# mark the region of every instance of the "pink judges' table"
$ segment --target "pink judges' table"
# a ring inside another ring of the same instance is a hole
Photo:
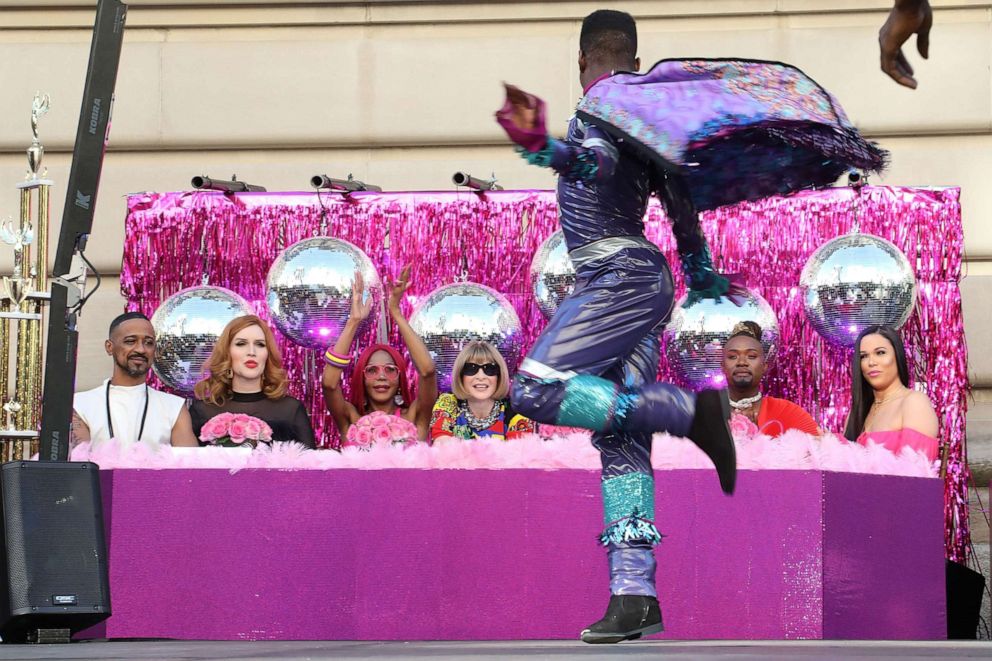
[[[571,638],[600,615],[608,595],[605,556],[594,539],[601,525],[597,470],[243,470],[116,470],[102,472],[109,546],[113,617],[87,635],[192,639],[520,639]],[[658,524],[666,536],[658,550],[658,582],[668,639],[937,639],[945,636],[942,483],[936,479],[789,470],[742,471],[735,498],[723,497],[710,470],[657,471]]]

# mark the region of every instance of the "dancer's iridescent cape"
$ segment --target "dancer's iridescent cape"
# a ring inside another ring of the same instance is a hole
[[[621,73],[594,83],[577,106],[577,117],[631,144],[662,167],[685,175],[694,203],[699,211],[811,187],[832,185],[843,172],[853,168],[876,172],[885,167],[887,152],[864,139],[848,119],[837,101],[824,89],[798,69],[782,63],[746,60],[678,60],[661,60],[645,74]]]

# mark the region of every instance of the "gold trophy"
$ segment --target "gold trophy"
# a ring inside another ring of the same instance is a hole
[[[32,105],[31,125],[33,138],[30,146],[27,151],[29,165],[28,180],[38,180],[42,160],[44,153],[44,148],[39,140],[38,129],[38,120],[50,110],[50,97],[46,94],[42,97],[40,93],[36,93]],[[41,176],[47,175],[47,169]]]
[[[23,460],[37,453],[41,414],[44,305],[48,299],[48,241],[50,221],[50,188],[53,184],[42,167],[44,148],[39,138],[38,120],[50,110],[50,96],[37,93],[33,99],[31,115],[32,142],[27,150],[28,168],[25,180],[16,186],[21,190],[19,223],[16,228],[10,220],[0,226],[0,240],[14,249],[14,272],[0,279],[0,395],[7,423],[0,428],[0,461]],[[11,350],[16,329],[15,378],[12,393],[9,381]],[[37,249],[32,262],[32,244]]]
[[[23,277],[25,270],[24,251],[34,241],[34,232],[30,224],[15,230],[12,225],[10,220],[0,225],[0,241],[13,247],[14,253],[14,275],[2,277],[3,295],[9,299],[14,310],[20,310],[31,290],[32,280],[28,269],[28,278]]]
[[[18,429],[14,420],[14,419],[21,410],[21,406],[19,402],[12,400],[4,404],[3,408],[7,415],[6,418],[7,419],[6,430],[14,432]]]

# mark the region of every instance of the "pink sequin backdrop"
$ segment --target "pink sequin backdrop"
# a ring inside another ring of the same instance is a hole
[[[518,309],[528,346],[545,324],[530,292],[528,270],[535,249],[558,226],[554,194],[542,191],[511,191],[488,193],[406,193],[378,194],[252,193],[227,196],[213,192],[141,194],[129,197],[121,286],[129,308],[151,314],[166,296],[204,281],[237,291],[265,318],[265,278],[269,267],[283,248],[303,238],[324,234],[345,239],[363,248],[383,275],[395,275],[404,263],[413,264],[412,287],[404,309],[408,314],[417,299],[466,271],[470,280],[501,290]],[[824,428],[840,432],[849,405],[850,355],[823,342],[805,318],[798,283],[803,265],[818,246],[858,225],[861,231],[890,239],[908,256],[919,282],[918,305],[902,331],[915,378],[923,380],[940,418],[942,442],[947,445],[946,518],[948,557],[962,561],[969,538],[966,499],[965,424],[967,381],[967,359],[958,282],[961,276],[963,239],[958,189],[865,188],[858,191],[846,188],[810,192],[724,208],[704,215],[703,224],[719,269],[738,273],[776,309],[782,334],[776,367],[766,376],[768,392],[794,400],[812,412]],[[338,444],[319,387],[320,363],[280,336],[294,395],[306,402],[319,440],[330,447]],[[648,215],[648,234],[677,265],[674,243],[660,207],[653,202]],[[674,378],[662,359],[661,378]],[[399,347],[395,330],[389,338]]]

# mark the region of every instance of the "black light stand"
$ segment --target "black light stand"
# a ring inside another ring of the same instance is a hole
[[[98,0],[96,17],[83,96],[51,285],[51,299],[47,340],[40,442],[40,459],[51,461],[67,461],[69,454],[69,437],[75,381],[78,335],[76,328],[76,315],[82,302],[81,282],[69,277],[74,254],[84,252],[86,240],[92,228],[100,177],[108,138],[113,99],[123,38],[127,7],[121,0]]]

